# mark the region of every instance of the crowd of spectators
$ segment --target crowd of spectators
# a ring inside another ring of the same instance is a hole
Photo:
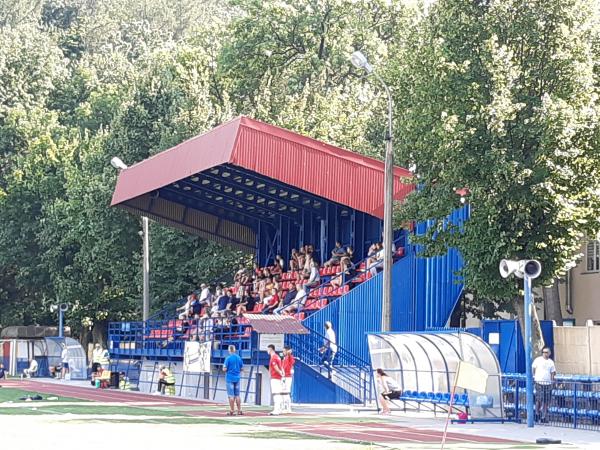
[[[217,332],[234,334],[240,330],[241,319],[245,313],[293,315],[301,320],[310,311],[318,309],[326,304],[329,299],[337,296],[373,275],[380,269],[384,254],[382,243],[371,244],[366,260],[358,265],[354,260],[354,252],[351,246],[343,246],[341,242],[336,242],[328,260],[321,266],[315,252],[313,245],[306,245],[292,250],[290,260],[286,263],[280,254],[275,257],[273,265],[266,267],[260,267],[255,263],[252,268],[240,265],[233,277],[233,283],[210,286],[204,283],[200,285],[199,289],[186,297],[184,302],[177,310],[179,320],[175,332],[169,335],[169,340],[190,336]],[[346,290],[340,291],[343,286]]]
[[[321,266],[315,254],[313,245],[306,245],[298,249],[293,249],[287,266],[281,255],[277,255],[272,266],[260,268],[256,263],[252,268],[241,265],[233,278],[233,285],[220,284],[212,288],[206,284],[202,284],[199,290],[187,296],[185,303],[177,308],[179,320],[214,318],[228,318],[242,315],[247,312],[267,314],[297,314],[305,308],[310,291],[325,284],[337,288],[357,273],[353,265],[353,247],[344,247],[337,241],[330,258],[324,263],[323,267],[337,269],[329,272],[329,276],[322,277]]]

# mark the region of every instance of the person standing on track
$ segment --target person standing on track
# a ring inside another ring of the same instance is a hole
[[[223,364],[223,371],[226,372],[226,383],[230,409],[227,415],[232,416],[235,414],[235,406],[237,405],[237,415],[244,415],[241,409],[240,388],[240,376],[243,369],[243,362],[240,356],[236,353],[236,349],[234,345],[229,345],[228,349],[229,353]]]
[[[61,377],[62,379],[66,379],[68,373],[69,374],[70,367],[69,366],[68,353],[68,349],[66,343],[63,343],[62,346],[63,348],[61,354]]]
[[[271,344],[267,346],[270,358],[269,365],[271,392],[273,399],[274,408],[268,415],[280,415],[282,412],[282,379],[285,379],[285,373],[282,366],[282,362],[280,358],[276,353],[274,345]]]
[[[282,380],[282,412],[286,414],[292,413],[291,404],[291,392],[293,376],[293,367],[295,363],[295,359],[292,354],[292,350],[290,346],[286,345],[284,348],[284,357],[282,361],[282,365],[284,372],[284,376],[285,376]]]

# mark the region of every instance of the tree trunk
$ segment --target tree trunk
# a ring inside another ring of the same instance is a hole
[[[536,308],[534,303],[532,318],[532,338],[533,358],[539,355],[545,344],[541,330],[541,327]],[[525,345],[525,323],[524,316],[525,318],[524,299],[518,296],[515,300],[515,310],[516,310],[523,339]]]
[[[555,321],[557,326],[562,326],[563,322],[560,298],[559,289],[559,280],[555,278],[552,285],[547,287],[543,287],[543,295],[546,314],[546,319]]]
[[[107,340],[107,331],[108,321],[99,321],[94,323],[92,330],[93,342],[102,344],[103,348],[106,348]]]

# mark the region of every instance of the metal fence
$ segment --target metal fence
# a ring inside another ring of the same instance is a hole
[[[545,398],[537,385],[534,393],[536,402],[535,407],[535,424],[600,431],[600,377],[572,375],[557,375],[551,386],[549,395]],[[524,374],[504,374],[503,379],[503,392],[505,412],[508,418],[518,421],[526,420],[526,380]]]
[[[183,357],[186,342],[191,341],[204,342],[213,341],[213,351],[222,351],[224,356],[228,345],[235,345],[240,352],[247,352],[251,351],[252,330],[245,318],[215,318],[187,320],[161,320],[141,322],[114,322],[109,324],[110,353],[120,358],[127,357],[177,358]]]

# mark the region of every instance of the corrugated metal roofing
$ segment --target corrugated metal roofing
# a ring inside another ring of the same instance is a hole
[[[283,182],[324,198],[372,215],[383,218],[383,189],[384,167],[383,162],[351,152],[281,128],[242,116],[215,128],[206,134],[198,136],[123,170],[119,176],[112,200],[111,205],[122,205],[131,200],[221,164],[231,164]],[[411,173],[405,169],[394,167],[394,199],[401,200],[413,189],[413,185],[405,183],[405,178],[411,177]]]
[[[255,331],[260,334],[309,334],[308,330],[303,326],[299,320],[291,316],[279,315],[247,314],[244,314],[244,316]]]

